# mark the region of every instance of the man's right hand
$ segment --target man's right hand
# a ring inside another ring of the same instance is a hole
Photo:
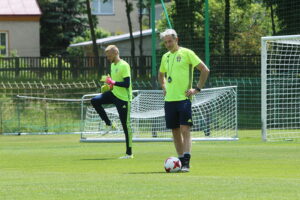
[[[166,96],[166,90],[165,85],[162,85],[163,95]]]

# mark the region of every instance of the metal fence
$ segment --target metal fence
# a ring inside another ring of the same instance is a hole
[[[245,129],[260,129],[261,127],[261,63],[261,59],[260,55],[242,55],[238,56],[211,56],[211,71],[210,76],[208,81],[209,87],[214,87],[235,85],[237,86],[238,104],[238,127]]]
[[[66,80],[87,79],[91,80],[99,78],[101,74],[105,74],[109,73],[110,69],[110,64],[105,57],[99,57],[100,66],[95,66],[95,57],[49,57],[45,58],[41,57],[9,57],[7,58],[0,58],[0,78],[8,80],[10,79],[31,80]],[[130,57],[121,57],[132,65],[135,63],[136,67],[132,67],[132,74],[133,78],[150,78],[151,74],[151,56],[145,56],[143,57],[135,57],[134,60]]]
[[[45,58],[41,57],[11,57],[7,58],[0,58],[0,79],[12,80],[17,79],[22,80],[60,80],[58,81],[64,80],[71,81],[69,80],[84,79],[93,80],[99,78],[101,74],[106,74],[110,72],[110,62],[104,57],[99,57],[100,66],[95,66],[95,57],[49,57]],[[226,76],[245,77],[260,77],[260,55],[248,56],[239,55],[237,56],[211,56],[211,76],[228,77]],[[151,56],[138,57],[138,56],[133,59],[130,57],[121,57],[131,65],[133,79],[146,80],[151,79],[151,73],[152,61]],[[159,69],[159,61],[156,68]]]
[[[28,123],[19,122],[18,119],[25,119],[18,113],[21,110],[15,98],[17,94],[21,94],[31,96],[38,96],[54,98],[80,98],[83,94],[99,92],[99,69],[93,67],[94,58],[21,58],[1,58],[0,67],[0,76],[2,80],[0,82],[0,132],[14,131],[18,131],[21,126]],[[260,56],[233,56],[229,57],[219,56],[212,56],[210,69],[211,71],[206,87],[216,87],[236,85],[238,94],[238,124],[239,128],[248,129],[259,129],[261,126],[260,115],[261,111],[260,98],[261,85],[260,76]],[[151,82],[151,57],[146,57],[146,64],[141,67],[132,68],[133,74],[136,74],[133,78],[133,89],[154,89],[158,83]],[[101,57],[103,65],[103,73],[109,73],[109,63]],[[194,79],[195,85],[198,80],[199,74],[196,69]],[[67,116],[60,115],[62,119],[72,118],[73,117]],[[131,63],[132,61],[129,56],[124,59]],[[30,66],[25,67],[25,63],[35,63]],[[75,77],[85,79],[85,81],[78,81]],[[44,118],[42,130],[45,125],[46,118]],[[41,107],[44,111],[48,107]],[[141,60],[137,56],[136,61]],[[15,64],[19,62],[19,67]],[[72,67],[70,63],[75,63]],[[62,105],[59,109],[64,109]],[[51,116],[46,113],[45,116]],[[43,65],[36,64],[43,63]]]

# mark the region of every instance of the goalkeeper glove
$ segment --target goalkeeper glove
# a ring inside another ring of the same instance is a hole
[[[109,76],[109,74],[107,75],[102,75],[101,79],[100,80],[101,82],[105,82],[107,77]]]
[[[112,85],[105,84],[101,86],[101,93],[102,93],[112,90],[113,86],[114,85]]]
[[[108,76],[107,75],[106,80],[105,82],[110,85],[113,85],[117,82],[113,80],[112,80],[110,76]]]

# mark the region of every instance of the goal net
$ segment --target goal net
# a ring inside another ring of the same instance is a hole
[[[263,140],[267,141],[290,140],[300,138],[300,35],[291,35],[289,36],[262,37],[262,50],[261,48],[262,60],[261,82],[262,92],[262,136]]]
[[[80,119],[81,99],[69,99],[47,97],[28,96],[18,95],[12,101],[16,102],[12,105],[7,105],[9,109],[7,114],[16,115],[12,117],[15,118],[11,123],[11,128],[13,131],[5,134],[18,134],[23,135],[30,134],[69,134],[80,133]]]
[[[192,135],[192,140],[238,140],[237,133],[237,98],[236,87],[222,87],[218,88],[203,89],[199,94],[195,95],[192,101],[193,120]],[[130,117],[134,141],[172,141],[172,135],[171,130],[166,129],[164,110],[164,98],[161,90],[139,90],[134,92],[134,97],[131,103],[131,112]],[[111,105],[105,108],[109,118],[117,126],[116,130],[106,134],[103,132],[105,124],[100,118],[87,99],[89,99],[96,95],[94,94],[82,96],[81,117],[82,121],[81,136],[81,142],[109,142],[124,141],[124,135],[117,111],[115,107]]]

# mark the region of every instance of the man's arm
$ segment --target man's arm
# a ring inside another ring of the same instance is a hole
[[[166,94],[165,81],[166,81],[165,78],[165,73],[159,72],[158,75],[158,80],[163,90],[164,96]]]
[[[115,82],[115,85],[121,87],[129,88],[130,84],[130,77],[125,77],[123,82]]]
[[[208,77],[208,76],[210,72],[210,71],[206,65],[201,61],[200,62],[196,67],[200,72],[200,76],[199,80],[197,84],[197,88],[195,89],[193,89],[193,88],[186,91],[186,96],[189,97],[192,95],[199,93],[204,86]]]
[[[130,84],[130,77],[125,77],[123,82],[117,82],[111,79],[112,78],[108,76],[106,79],[106,83],[113,86],[114,85],[121,87],[129,88]]]
[[[198,82],[197,85],[198,88],[201,89],[203,88],[205,84],[207,79],[210,72],[210,71],[206,65],[201,61],[196,67],[201,73],[200,72],[200,77]]]

